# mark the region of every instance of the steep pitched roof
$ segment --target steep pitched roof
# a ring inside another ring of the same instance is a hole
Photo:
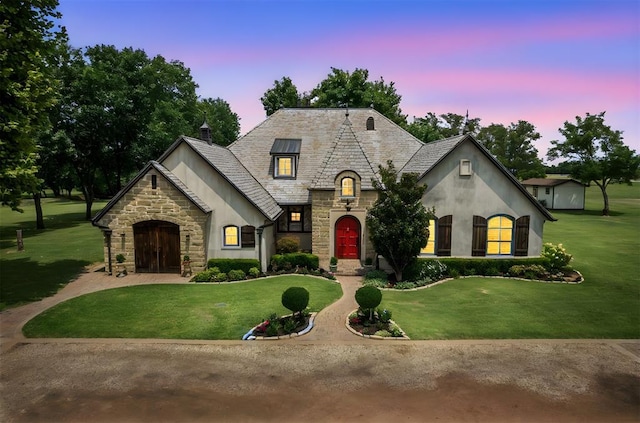
[[[424,144],[421,149],[417,152],[401,170],[402,173],[413,172],[419,174],[419,180],[431,170],[462,143],[467,141],[473,143],[507,178],[543,215],[548,220],[557,221],[542,204],[534,198],[514,176],[482,145],[472,136],[468,134],[464,134],[433,142]]]
[[[561,185],[565,183],[571,182],[579,184],[584,186],[585,185],[576,180],[572,179],[547,178],[546,178],[531,178],[521,182],[522,185],[527,186],[540,186],[551,187]]]
[[[401,168],[422,145],[420,141],[378,112],[369,108],[348,110],[351,126],[349,131],[345,126],[345,109],[339,108],[299,108],[278,110],[264,121],[228,147],[260,184],[281,204],[310,204],[310,188],[326,187],[331,168],[336,171],[331,177],[331,188],[337,172],[345,170],[353,170],[360,174],[363,184],[370,185],[372,170],[379,164],[383,164],[392,159],[397,169]],[[273,161],[269,155],[276,139],[301,140],[295,179],[273,179]],[[343,146],[357,155],[357,160],[351,165],[347,160],[346,153],[341,152]],[[374,118],[375,130],[367,130],[366,124],[368,117]],[[348,168],[346,166],[358,167],[358,169]]]
[[[197,139],[185,136],[182,136],[167,150],[159,160],[160,161],[164,160],[182,142],[186,143],[223,177],[240,193],[250,202],[255,206],[270,220],[274,221],[283,211],[275,200],[247,170],[231,151],[226,148]]]
[[[143,177],[153,168],[177,189],[204,213],[209,213],[213,210],[194,193],[178,178],[161,164],[155,161],[150,161],[135,177],[112,198],[109,202],[92,220],[92,225],[97,225],[97,222],[104,217],[109,210]]]
[[[371,180],[376,177],[375,171],[357,139],[348,116],[346,116],[336,140],[328,151],[317,173],[310,186],[310,189],[333,189],[336,175],[343,170],[350,170],[356,172],[361,178],[362,189],[369,189],[373,188]]]

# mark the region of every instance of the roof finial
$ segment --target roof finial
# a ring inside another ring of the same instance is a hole
[[[348,104],[347,102],[345,105],[346,109],[345,116],[347,118],[349,117]]]
[[[467,126],[469,119],[468,109],[467,109],[465,118],[462,126],[461,126],[459,135],[463,135]]]

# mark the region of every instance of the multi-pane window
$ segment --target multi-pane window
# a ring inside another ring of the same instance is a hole
[[[355,196],[354,185],[354,179],[349,177],[346,177],[342,179],[341,184],[341,196],[344,197],[353,197]]]
[[[510,255],[512,247],[513,227],[513,220],[506,216],[495,216],[487,220],[487,255]]]
[[[223,245],[226,247],[236,247],[240,246],[239,229],[237,226],[225,226],[223,229]]]
[[[294,177],[293,168],[293,157],[276,157],[276,176],[281,177]]]
[[[288,232],[311,232],[312,223],[311,220],[311,206],[301,206],[281,206],[285,212],[280,217],[278,220],[277,229],[279,233]]]

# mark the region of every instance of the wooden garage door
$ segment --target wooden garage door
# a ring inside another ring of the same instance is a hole
[[[159,221],[147,221],[134,224],[135,261],[136,267],[136,272],[157,273],[180,273],[180,233],[179,226],[169,222]]]

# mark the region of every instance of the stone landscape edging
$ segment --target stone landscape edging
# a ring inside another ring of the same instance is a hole
[[[257,327],[261,325],[262,323],[255,326],[248,332],[244,335],[242,339],[243,341],[252,340],[273,340],[294,338],[300,336],[307,334],[314,326],[314,320],[317,314],[314,312],[310,314],[309,320],[309,324],[302,330],[298,332],[285,335],[281,335],[269,337],[265,336],[257,336],[253,335],[253,334]],[[286,317],[291,315],[281,316],[282,317]]]
[[[573,282],[556,280],[547,280],[531,279],[515,277],[497,276],[475,275],[460,276],[456,278],[446,278],[431,284],[426,285],[414,288],[407,289],[385,288],[378,288],[386,291],[393,291],[397,292],[408,291],[416,291],[428,288],[454,280],[458,279],[471,278],[482,278],[505,279],[517,280],[521,281],[554,284],[569,284],[576,285],[580,284],[585,281],[584,276],[577,270],[573,270],[580,275],[580,281]]]
[[[358,332],[351,327],[349,323],[349,316],[354,313],[358,311],[358,309],[355,309],[347,315],[345,325],[350,332],[358,336],[365,338],[380,340],[411,340],[406,334],[400,327],[396,322],[390,319],[389,322],[395,324],[399,328],[402,333],[402,337],[384,337],[376,335],[369,335]]]

